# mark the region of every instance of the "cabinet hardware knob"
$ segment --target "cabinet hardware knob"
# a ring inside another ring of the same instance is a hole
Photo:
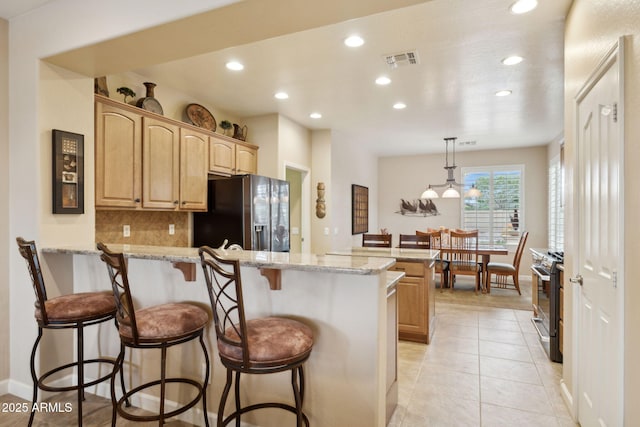
[[[178,205],[179,203],[179,201],[178,200],[174,200],[173,204],[174,202],[174,205]]]
[[[135,199],[134,200],[135,203],[140,203],[141,201],[141,199],[139,198],[137,198]]]

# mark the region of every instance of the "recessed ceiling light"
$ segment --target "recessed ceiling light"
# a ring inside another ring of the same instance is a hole
[[[376,84],[381,85],[387,85],[391,83],[391,79],[385,76],[379,76],[375,81]]]
[[[282,100],[290,98],[286,92],[278,92],[273,96],[276,98]]]
[[[344,42],[345,45],[351,47],[358,47],[363,45],[364,44],[364,40],[360,37],[356,35],[354,35],[345,39]]]
[[[405,104],[401,102],[398,102],[393,105],[394,110],[395,109],[402,109],[406,108],[406,104]]]
[[[535,0],[517,0],[510,8],[511,12],[515,14],[523,14],[529,12],[537,7],[539,1]]]
[[[239,71],[244,69],[244,66],[239,62],[235,61],[231,61],[226,63],[226,68],[230,69],[228,70]]]
[[[510,56],[506,58],[503,59],[502,62],[505,65],[515,65],[521,63],[523,60],[523,58],[519,56],[513,55],[515,56]]]
[[[496,91],[495,96],[501,97],[508,96],[512,94],[512,91],[510,90],[501,90],[497,92]]]
[[[315,112],[309,115],[310,118],[315,119],[319,119],[323,116],[319,113]]]

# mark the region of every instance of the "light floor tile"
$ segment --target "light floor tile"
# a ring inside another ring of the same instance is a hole
[[[484,356],[493,357],[528,362],[532,362],[531,354],[527,346],[516,345],[482,340],[479,343],[479,355]]]
[[[435,368],[425,366],[422,370],[416,383],[413,397],[416,399],[426,398],[435,392],[437,395],[448,396],[461,399],[480,401],[480,384],[478,375]]]
[[[551,416],[555,416],[551,403],[543,386],[523,383],[519,382],[487,377],[482,376],[480,380],[481,384],[481,395],[482,403],[486,403],[505,407],[515,409],[538,413]]]
[[[480,374],[484,376],[521,382],[539,385],[543,385],[538,373],[538,371],[533,363],[487,357],[480,357]]]
[[[473,339],[453,337],[441,336],[439,335],[432,340],[428,352],[438,351],[449,352],[459,352],[473,354],[479,354],[479,343],[477,339]]]
[[[475,354],[457,352],[441,351],[434,351],[428,353],[425,359],[425,365],[436,369],[447,370],[478,375],[480,372],[479,357]]]
[[[481,326],[479,330],[479,338],[483,340],[525,346],[527,345],[522,333],[519,331],[508,331],[496,329],[487,329]]]
[[[475,427],[480,425],[480,403],[476,400],[467,400],[462,397],[454,397],[438,393],[435,389],[420,395],[420,399],[414,399],[407,408],[407,412],[401,427],[423,427],[427,426],[458,427],[465,427],[463,426]]]
[[[481,409],[482,423],[482,427],[511,427],[515,426],[522,427],[558,427],[558,420],[554,417],[515,409],[507,408],[489,404],[482,404]]]

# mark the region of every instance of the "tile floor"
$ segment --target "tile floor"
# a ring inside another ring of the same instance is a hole
[[[437,322],[432,343],[428,345],[405,342],[399,343],[399,404],[388,427],[467,426],[569,427],[575,425],[560,395],[561,364],[550,362],[538,341],[538,336],[530,320],[531,311],[437,303]]]

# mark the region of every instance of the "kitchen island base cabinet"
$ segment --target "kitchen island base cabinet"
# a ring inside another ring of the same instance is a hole
[[[429,344],[434,331],[435,307],[435,286],[433,261],[399,261],[390,270],[404,272],[405,276],[398,283],[398,321],[399,339],[418,342]]]

